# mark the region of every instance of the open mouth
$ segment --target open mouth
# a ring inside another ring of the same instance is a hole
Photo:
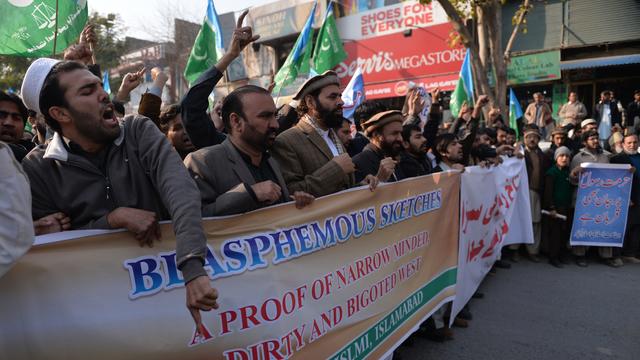
[[[118,122],[112,104],[107,104],[103,110],[102,117],[108,125],[117,125]]]

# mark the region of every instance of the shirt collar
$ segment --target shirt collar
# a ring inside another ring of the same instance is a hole
[[[60,133],[56,131],[51,141],[47,146],[43,158],[47,159],[48,158],[65,162],[68,160],[69,146],[70,141],[59,134]],[[120,134],[113,142],[114,145],[119,146],[121,145],[124,139],[124,135],[125,131],[124,125],[121,121],[120,126]]]

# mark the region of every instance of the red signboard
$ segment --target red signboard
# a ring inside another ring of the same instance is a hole
[[[357,41],[345,42],[345,49],[349,56],[341,63],[335,69],[345,86],[357,68],[361,66],[368,99],[401,96],[405,95],[410,82],[430,88],[437,84],[444,90],[452,90],[455,86],[466,51],[463,47],[450,48],[447,41],[452,30],[451,25],[447,23],[424,28],[413,28],[410,36],[399,33]]]

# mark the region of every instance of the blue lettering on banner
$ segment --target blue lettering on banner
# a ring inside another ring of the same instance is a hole
[[[628,169],[617,169],[590,167],[585,169],[581,175],[579,183],[571,236],[571,245],[613,246],[622,247],[623,243],[630,198],[632,175]]]
[[[278,229],[274,232],[254,234],[246,237],[226,240],[216,250],[208,245],[204,267],[211,280],[231,276],[277,264],[355,239],[372,232],[378,227],[383,228],[439,208],[441,204],[441,189],[420,194],[409,198],[385,204],[380,209],[381,224],[377,224],[376,207],[371,207],[325,219],[322,223],[316,221],[284,229]],[[128,270],[131,283],[130,300],[145,296],[152,295],[160,291],[184,286],[184,281],[177,267],[175,252],[167,252],[152,256],[144,256],[124,261],[124,267]]]

